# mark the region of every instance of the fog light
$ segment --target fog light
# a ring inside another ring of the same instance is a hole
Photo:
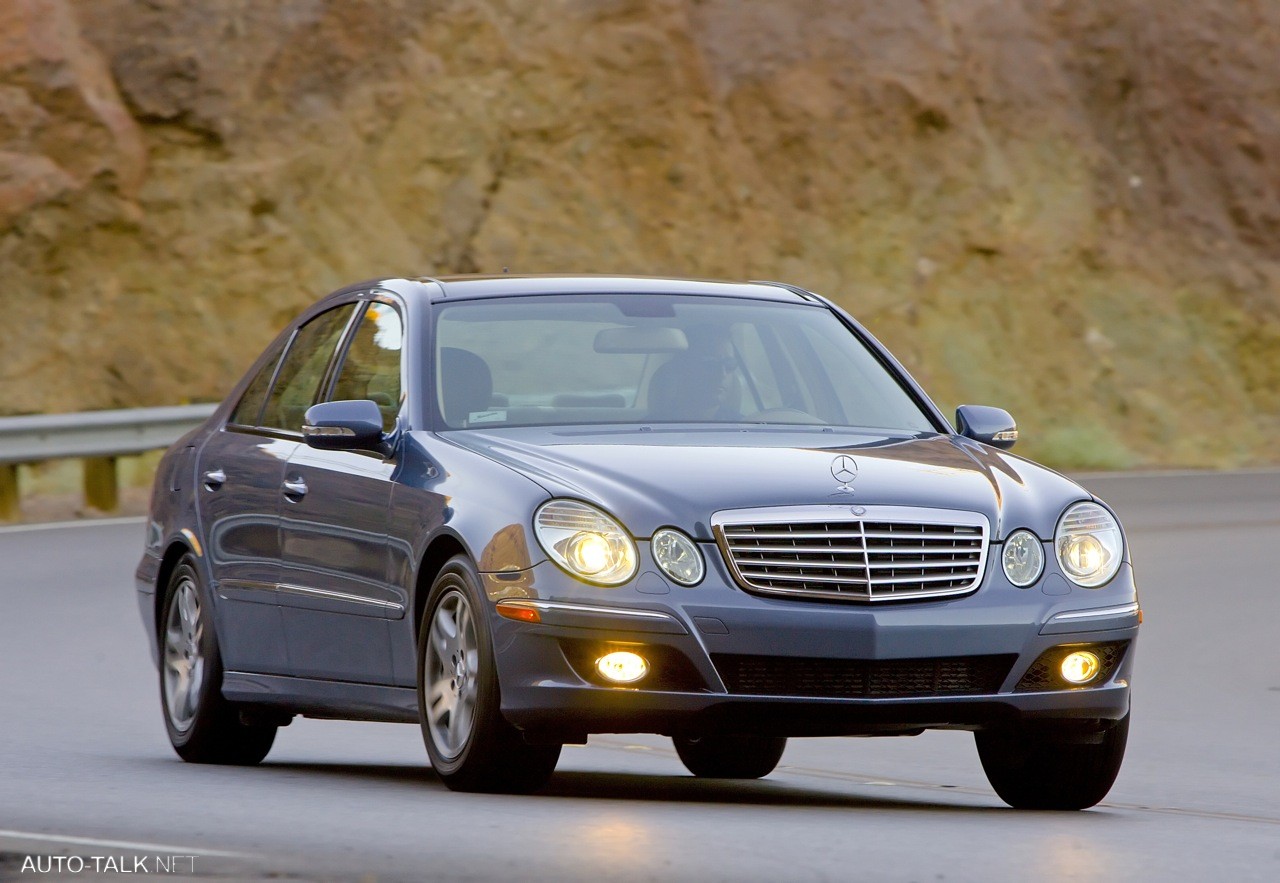
[[[1101,665],[1099,657],[1091,651],[1075,651],[1066,656],[1061,663],[1060,670],[1062,677],[1071,684],[1080,685],[1087,683],[1095,678],[1101,670]]]
[[[607,654],[597,660],[596,665],[597,670],[606,680],[620,684],[633,683],[644,677],[648,672],[649,666],[646,660],[638,654],[628,651],[615,651]]]

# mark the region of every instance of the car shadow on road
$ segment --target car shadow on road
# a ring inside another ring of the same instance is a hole
[[[767,779],[746,781],[703,779],[682,775],[646,775],[627,773],[566,771],[557,773],[539,795],[544,798],[641,800],[678,803],[731,804],[735,806],[794,807],[890,811],[938,811],[970,814],[1006,811],[1004,807],[977,804],[978,796],[954,792],[957,798],[970,797],[973,803],[939,800],[923,792],[919,797],[896,795],[853,793],[844,789],[865,788],[883,792],[885,786],[850,782],[827,789],[799,786],[791,783]]]
[[[585,771],[558,771],[541,792],[521,798],[504,795],[502,799],[553,800],[621,800],[716,805],[845,809],[849,810],[962,813],[966,815],[1013,812],[1005,807],[991,805],[980,796],[961,791],[951,791],[955,799],[937,799],[928,793],[930,786],[902,785],[897,790],[919,789],[920,797],[847,792],[845,788],[884,790],[887,786],[852,782],[826,789],[806,787],[769,779],[750,781],[699,779],[689,775],[672,775]],[[260,773],[297,773],[371,783],[380,783],[445,790],[444,784],[429,766],[304,763],[266,761],[259,769]]]

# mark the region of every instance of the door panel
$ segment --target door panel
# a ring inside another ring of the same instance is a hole
[[[282,490],[282,567],[279,592],[292,670],[301,676],[385,684],[393,683],[388,620],[402,618],[407,600],[404,590],[389,584],[388,519],[396,463],[365,452],[322,451],[300,446],[288,464]],[[371,301],[357,317],[333,373],[331,400],[373,400],[380,407],[385,431],[394,430],[402,403],[401,352],[404,322],[392,304]]]
[[[299,443],[250,433],[225,430],[212,435],[201,451],[196,477],[197,509],[217,599],[215,605],[217,633],[224,666],[229,670],[282,674],[289,673],[282,618],[276,605],[276,586],[279,574],[279,489],[288,459]]]
[[[283,335],[259,363],[259,367],[232,413],[229,426],[212,436],[201,452],[197,474],[197,505],[217,597],[215,612],[223,663],[228,670],[275,674],[290,674],[283,618],[279,608],[281,487],[289,458],[300,445],[301,411],[315,398],[346,327],[355,313],[356,303],[346,303],[317,315],[291,335]],[[285,351],[278,361],[272,352]]]
[[[387,619],[402,617],[406,600],[403,591],[388,587],[388,546],[386,534],[394,464],[373,456],[348,452],[320,451],[301,445],[286,466],[286,479],[295,491],[281,490],[281,565],[279,595],[292,671],[300,676],[373,683],[392,683]]]

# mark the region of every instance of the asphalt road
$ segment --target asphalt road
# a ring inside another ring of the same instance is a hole
[[[1146,618],[1138,651],[1132,731],[1124,769],[1105,803],[1083,813],[1025,813],[1006,809],[986,784],[969,733],[931,733],[914,738],[792,740],[780,768],[766,780],[742,784],[699,781],[686,774],[665,739],[648,736],[595,737],[587,747],[567,748],[549,790],[530,797],[462,795],[447,791],[429,769],[418,731],[412,726],[299,720],[282,731],[266,764],[249,770],[183,765],[167,745],[130,577],[142,545],[139,521],[0,530],[0,879],[37,879],[35,857],[61,856],[61,879],[80,879],[130,870],[200,879],[453,880],[1212,880],[1280,881],[1280,472],[1230,474],[1086,479],[1122,515],[1132,544]]]

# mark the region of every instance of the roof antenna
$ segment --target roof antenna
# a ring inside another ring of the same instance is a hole
[[[508,271],[508,267],[504,266],[503,269],[503,274],[508,274],[509,270]]]

